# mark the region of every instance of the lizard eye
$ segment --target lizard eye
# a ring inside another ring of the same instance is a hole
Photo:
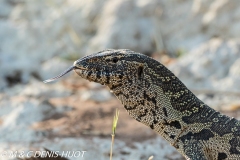
[[[118,62],[118,58],[114,57],[112,60],[112,62],[117,63]]]

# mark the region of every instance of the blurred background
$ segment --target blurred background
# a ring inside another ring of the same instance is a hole
[[[90,0],[86,1],[72,0],[43,0],[39,1],[25,0],[0,0],[0,153],[4,151],[21,151],[38,150],[45,147],[51,150],[76,150],[87,151],[83,158],[73,157],[68,159],[108,159],[111,141],[111,131],[112,119],[116,108],[120,109],[119,123],[115,142],[114,155],[114,160],[133,159],[146,159],[153,155],[155,160],[182,159],[180,155],[167,143],[161,137],[156,135],[153,131],[129,117],[121,105],[111,93],[103,86],[83,80],[74,73],[69,74],[57,82],[43,85],[42,81],[55,76],[69,67],[76,60],[86,55],[108,48],[121,49],[125,48],[149,55],[158,60],[165,65],[172,71],[202,100],[215,109],[228,115],[240,119],[240,35],[240,1],[236,0],[150,0]],[[1,157],[3,160],[16,158],[7,156]]]

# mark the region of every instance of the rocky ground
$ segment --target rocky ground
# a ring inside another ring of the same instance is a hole
[[[105,87],[82,79],[74,73],[69,74],[57,82],[45,85],[42,80],[55,76],[70,66],[77,59],[87,54],[107,48],[127,48],[150,55],[164,64],[171,70],[202,100],[215,109],[234,117],[240,119],[240,45],[239,32],[240,6],[238,1],[223,0],[209,1],[202,0],[186,1],[175,0],[171,1],[146,0],[126,1],[119,0],[113,1],[97,1],[55,0],[51,1],[45,0],[40,1],[22,0],[0,0],[0,7],[0,112],[0,159],[7,160],[17,159],[9,156],[10,151],[27,152],[40,150],[44,147],[54,151],[81,151],[84,156],[66,156],[70,159],[108,159],[111,142],[111,128],[113,116],[117,107],[120,111],[120,115],[114,147],[114,160],[130,160],[147,159],[152,155],[154,160],[175,160],[183,158],[170,145],[148,128],[129,117],[120,103]]]

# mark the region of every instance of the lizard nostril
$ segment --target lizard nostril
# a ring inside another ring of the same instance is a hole
[[[141,77],[143,73],[143,66],[140,66],[138,69],[138,76]]]
[[[118,61],[118,58],[115,57],[111,60],[115,63],[119,62]]]

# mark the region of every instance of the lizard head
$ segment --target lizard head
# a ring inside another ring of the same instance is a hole
[[[136,53],[130,50],[122,49],[118,50],[108,49],[109,50],[104,50],[99,52],[82,58],[74,62],[75,69],[74,67],[74,69],[77,74],[83,78],[87,79],[87,80],[96,82],[107,86],[111,89],[113,90],[129,82],[130,81],[135,81],[141,78],[143,72],[144,66],[144,62],[142,58],[140,57],[144,56],[144,55]]]
[[[73,70],[80,76],[85,79],[105,85],[109,87],[110,89],[121,86],[129,82],[135,82],[141,79],[143,75],[144,66],[146,62],[147,56],[125,49],[113,50],[115,49],[108,49],[84,57],[74,62],[73,66],[72,66],[65,71],[59,75],[53,78],[43,81],[46,83],[53,81],[63,76],[69,72]]]
[[[148,114],[153,114],[152,112],[148,112],[149,108],[158,108],[159,115],[164,115],[163,107],[171,102],[164,102],[169,99],[166,99],[162,89],[164,89],[167,91],[172,88],[167,84],[176,82],[169,82],[174,75],[169,71],[161,64],[155,60],[145,55],[131,51],[132,50],[121,49],[117,50],[109,49],[108,50],[104,50],[97,53],[86,56],[74,62],[73,66],[71,67],[61,74],[51,79],[44,81],[45,83],[53,81],[61,77],[67,73],[73,70],[80,76],[85,79],[105,85],[109,87],[110,89],[122,103],[131,116],[137,120],[149,125],[150,125],[150,121],[146,119]],[[166,83],[166,85],[162,84]],[[152,119],[151,122],[152,125]]]

